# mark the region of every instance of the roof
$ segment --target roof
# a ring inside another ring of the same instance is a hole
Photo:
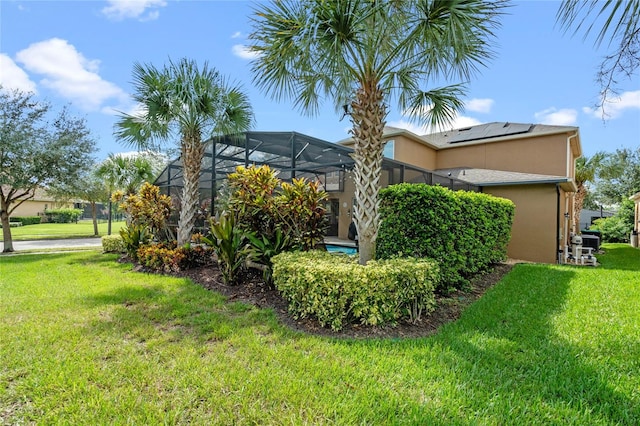
[[[29,197],[33,192],[29,191],[29,193],[23,196],[19,197],[19,200],[22,200],[26,198],[30,201],[52,202],[56,201],[55,197],[48,194],[44,188],[36,188],[35,193],[33,197]],[[6,194],[11,188],[7,185],[3,185],[2,189]]]
[[[397,136],[403,136],[419,142],[436,150],[446,149],[469,145],[489,143],[555,134],[578,133],[579,128],[572,126],[560,126],[540,124],[501,122],[492,122],[478,125],[423,135],[418,135],[408,130],[389,126],[384,127],[384,139],[390,139]],[[352,137],[337,142],[341,145],[352,145],[354,141]],[[581,147],[576,142],[574,148],[576,158],[581,155]]]
[[[451,148],[462,145],[476,144],[494,142],[538,136],[565,133],[574,132],[578,132],[578,127],[568,126],[559,126],[539,124],[500,122],[493,122],[479,125],[430,134],[422,136],[425,141],[442,149]]]
[[[572,191],[576,190],[574,182],[569,178],[565,176],[558,176],[516,172],[473,168],[462,167],[458,168],[440,169],[435,171],[435,173],[470,183],[479,186],[503,186],[520,185],[543,184],[561,184],[565,190]]]

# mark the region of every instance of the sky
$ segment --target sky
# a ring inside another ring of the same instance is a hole
[[[274,100],[259,90],[251,70],[252,55],[247,47],[255,1],[134,0],[38,1],[30,0],[0,0],[0,82],[4,89],[16,88],[36,93],[38,99],[47,100],[57,111],[67,104],[75,115],[85,118],[98,146],[97,160],[106,158],[109,153],[130,152],[133,148],[114,139],[113,131],[119,112],[133,112],[137,108],[131,99],[133,63],[150,64],[160,68],[170,60],[188,58],[215,68],[232,83],[240,85],[250,99],[256,118],[255,131],[294,131],[333,142],[349,137],[350,122],[336,112],[331,99],[325,100],[318,116],[308,117],[285,101]],[[594,38],[562,32],[555,19],[559,1],[514,1],[496,34],[495,57],[468,82],[464,108],[450,127],[455,128],[496,121],[579,126],[583,155],[590,156],[599,151],[612,152],[620,148],[636,149],[640,144],[640,75],[619,79],[620,96],[607,106],[607,120],[593,107],[598,103],[599,87],[595,80],[599,63],[610,50],[606,43],[596,47]],[[391,104],[386,125],[404,128],[423,135],[431,130],[410,123],[398,108]]]

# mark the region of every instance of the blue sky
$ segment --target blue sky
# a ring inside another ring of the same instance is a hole
[[[85,117],[99,147],[98,160],[112,153],[130,151],[131,147],[120,144],[112,135],[117,111],[135,111],[130,97],[133,62],[150,63],[160,67],[170,59],[191,58],[202,64],[207,61],[232,81],[241,84],[249,96],[257,119],[255,130],[296,131],[333,142],[348,137],[349,120],[339,121],[341,115],[335,112],[331,100],[327,100],[318,117],[307,117],[286,103],[272,100],[258,90],[253,82],[250,66],[251,56],[245,47],[250,27],[251,2],[240,1],[128,0],[48,1],[0,0],[0,82],[5,87],[32,91],[58,108],[68,104],[75,114]],[[555,1],[515,1],[498,32],[496,58],[469,83],[465,111],[461,112],[452,128],[495,121],[502,121],[579,126],[584,155],[591,155],[598,151],[612,152],[621,147],[635,148],[640,146],[640,74],[620,81],[620,98],[606,108],[610,117],[604,122],[600,113],[592,108],[598,101],[599,88],[595,81],[596,70],[608,46],[594,47],[593,37],[585,39],[580,35],[565,34],[555,25],[555,16],[559,3]],[[419,134],[429,131],[410,124],[392,104],[387,125],[407,128]]]

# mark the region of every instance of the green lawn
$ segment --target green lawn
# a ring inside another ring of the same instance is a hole
[[[77,238],[94,237],[93,221],[89,220],[83,220],[76,223],[61,224],[57,223],[49,223],[16,227],[11,228],[12,237],[14,241],[40,240],[49,239]],[[112,222],[112,234],[118,234],[121,227],[125,226],[125,221]],[[100,236],[106,235],[108,226],[107,222],[97,224]],[[2,231],[0,233],[0,241],[3,241]]]
[[[459,321],[443,327],[437,335],[420,339],[392,340],[338,340],[294,333],[280,326],[272,312],[229,301],[186,280],[133,272],[130,265],[117,264],[114,256],[89,252],[66,254],[0,256],[0,424],[462,424],[509,425],[513,424],[640,425],[640,251],[624,245],[607,245],[600,268],[519,264],[501,282],[467,310]]]

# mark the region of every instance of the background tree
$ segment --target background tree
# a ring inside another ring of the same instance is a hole
[[[591,157],[581,157],[576,160],[575,169],[575,181],[577,188],[574,198],[573,214],[574,234],[580,230],[578,228],[580,223],[580,216],[586,199],[589,192],[588,183],[593,182],[595,179],[598,168],[605,155],[604,153],[599,152]]]
[[[111,236],[112,210],[111,194],[118,189],[128,195],[135,194],[142,184],[146,182],[152,182],[159,173],[159,165],[155,156],[139,153],[136,155],[131,155],[115,154],[111,153],[106,160],[99,164],[96,171],[96,175],[105,182],[109,193],[108,202],[108,228],[107,233]]]
[[[640,147],[634,150],[627,148],[619,149],[615,152],[606,154],[600,163],[597,172],[597,179],[595,183],[595,192],[597,200],[602,204],[607,205],[617,205],[622,200],[627,198],[640,190]]]
[[[62,109],[54,118],[52,122],[47,121],[48,116],[53,113],[48,104],[37,101],[32,93],[27,93],[17,90],[6,92],[0,87],[0,218],[3,228],[4,252],[14,252],[9,219],[10,214],[21,204],[34,197],[36,188],[46,188],[55,183],[60,184],[77,181],[93,163],[92,155],[96,145],[83,119],[72,117],[67,108]]]
[[[178,227],[178,244],[183,245],[189,242],[197,209],[199,205],[199,181],[206,140],[215,135],[235,133],[248,130],[253,122],[253,114],[247,96],[237,87],[230,87],[215,69],[210,69],[206,63],[201,70],[194,61],[183,59],[176,63],[171,62],[161,70],[149,65],[135,64],[133,73],[135,94],[134,98],[143,108],[143,112],[138,115],[122,114],[116,126],[116,135],[120,140],[146,150],[156,142],[167,142],[177,137],[179,141],[183,171],[183,186]]]
[[[374,258],[379,219],[378,202],[383,152],[383,133],[389,104],[393,101],[414,120],[438,127],[447,124],[463,105],[461,98],[466,93],[463,83],[425,90],[423,86],[434,81],[449,80],[468,81],[476,69],[492,56],[490,40],[506,2],[472,0],[461,2],[440,1],[300,0],[287,0],[257,6],[253,17],[252,50],[258,54],[253,66],[254,81],[275,99],[289,98],[306,114],[316,114],[324,97],[332,98],[337,110],[348,104],[353,127],[350,131],[355,141],[355,195],[357,206],[354,217],[359,236],[360,264]]]
[[[97,216],[97,203],[107,203],[111,194],[105,180],[98,175],[97,170],[97,165],[94,163],[90,170],[87,170],[78,180],[71,182],[53,182],[48,192],[52,195],[59,201],[68,201],[73,199],[77,199],[90,204],[95,237],[99,235]]]
[[[564,0],[557,13],[556,19],[565,31],[574,28],[574,34],[584,30],[584,38],[594,31],[598,31],[595,42],[596,46],[600,46],[604,40],[609,40],[609,46],[613,46],[613,52],[607,55],[601,62],[597,77],[601,89],[599,105],[604,117],[606,104],[609,99],[617,94],[617,85],[619,76],[631,77],[638,68],[640,64],[640,0]]]

